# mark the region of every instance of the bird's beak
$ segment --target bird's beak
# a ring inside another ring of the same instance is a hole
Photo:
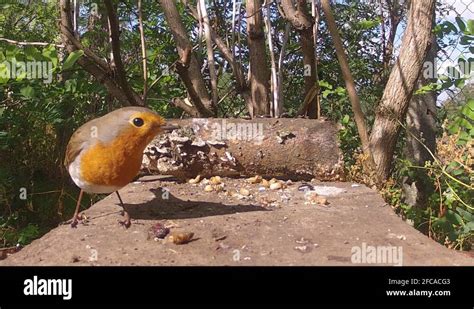
[[[172,123],[165,123],[165,124],[161,126],[161,130],[163,131],[170,132],[174,130],[179,128],[179,126],[171,124]]]

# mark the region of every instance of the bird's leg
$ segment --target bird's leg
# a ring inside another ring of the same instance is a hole
[[[71,226],[72,228],[76,228],[78,223],[79,222],[77,221],[82,219],[82,216],[79,215],[80,204],[82,199],[83,194],[83,190],[81,188],[76,206],[76,208],[71,222]]]
[[[122,207],[121,215],[125,217],[125,220],[121,221],[118,222],[126,228],[129,228],[131,224],[130,217],[128,213],[125,209],[123,202],[118,191],[116,191],[116,193],[120,202],[120,204]]]

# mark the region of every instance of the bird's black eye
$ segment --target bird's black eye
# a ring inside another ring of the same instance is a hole
[[[144,123],[143,119],[141,118],[134,118],[133,120],[133,124],[137,127],[141,127]]]

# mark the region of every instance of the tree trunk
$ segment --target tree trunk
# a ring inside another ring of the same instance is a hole
[[[390,174],[393,156],[400,129],[400,123],[406,116],[410,100],[425,58],[431,44],[431,38],[432,22],[435,6],[435,0],[428,0],[424,1],[412,1],[410,10],[408,16],[408,21],[400,50],[400,54],[393,68],[388,81],[380,104],[377,109],[376,116],[370,139],[371,148],[376,166],[376,171],[379,183],[386,180]]]
[[[200,64],[195,54],[192,50],[192,46],[187,35],[186,30],[176,6],[176,2],[171,0],[158,0],[163,10],[167,22],[175,40],[180,60],[176,67],[178,74],[185,85],[192,102],[199,115],[205,117],[211,117],[215,115],[215,108],[210,97],[200,70]]]
[[[424,166],[427,161],[434,161],[431,154],[436,154],[436,104],[437,96],[435,91],[412,97],[409,105],[406,119],[408,134],[405,149],[405,154],[412,164],[418,166]],[[405,201],[408,205],[424,209],[428,206],[428,198],[433,191],[433,187],[425,170],[419,169],[414,169],[414,177],[405,179],[403,186],[403,190]],[[431,48],[424,62],[429,63],[434,65],[437,53],[436,35],[432,35],[432,43]],[[433,76],[426,76],[421,73],[416,86],[418,88],[434,82]]]
[[[309,101],[307,106],[306,115],[310,118],[314,119],[318,117],[319,112],[318,110],[319,88],[317,74],[316,70],[315,49],[313,31],[313,23],[309,14],[306,3],[306,0],[298,0],[298,8],[307,19],[311,21],[310,27],[306,28],[300,32],[300,36],[301,44],[303,55],[304,73],[305,87],[305,96],[308,95],[313,87],[316,87],[316,96]]]
[[[250,67],[249,71],[250,89],[252,104],[249,111],[251,118],[260,115],[270,115],[269,102],[269,85],[270,73],[266,57],[265,37],[263,29],[263,21],[261,9],[261,0],[248,0],[246,3],[247,25],[248,38],[249,58]]]
[[[143,170],[148,172],[175,176],[184,179],[199,175],[206,177],[218,175],[223,176],[249,176],[259,175],[267,177],[284,177],[288,179],[310,179],[315,177],[321,180],[341,180],[343,175],[342,166],[342,154],[338,146],[337,133],[338,127],[333,122],[318,120],[279,118],[280,119],[260,118],[251,120],[233,119],[197,119],[171,120],[169,122],[182,128],[169,133],[163,134],[158,137],[149,145],[145,151]]]
[[[297,8],[294,7],[292,0],[282,0],[281,4],[285,17],[300,34],[300,42],[303,56],[305,91],[305,98],[313,91],[314,86],[318,94],[319,92],[318,80],[316,72],[315,49],[314,40],[313,23],[306,4],[307,0],[297,0]],[[299,114],[306,115],[310,118],[318,118],[318,95],[311,97],[306,103],[300,111]]]

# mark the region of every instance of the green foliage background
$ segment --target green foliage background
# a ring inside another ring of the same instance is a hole
[[[53,1],[34,1],[29,5],[18,3],[0,4],[0,37],[29,42],[51,42],[49,46],[19,46],[0,41],[0,248],[27,244],[61,222],[71,218],[78,191],[62,166],[66,144],[73,131],[83,123],[121,106],[112,99],[103,86],[75,64],[81,53],[68,54],[53,44],[61,44],[58,30],[59,8]],[[428,223],[430,236],[455,248],[470,249],[474,229],[472,157],[465,157],[461,163],[441,161],[422,167],[412,167],[403,156],[403,133],[399,143],[392,185],[385,190],[386,199],[407,219],[420,229]],[[373,123],[375,109],[381,97],[388,72],[383,70],[382,47],[379,42],[381,21],[376,12],[376,3],[368,1],[338,1],[333,9],[348,55],[351,70],[355,79],[368,125]],[[178,58],[174,42],[157,1],[145,0],[143,4],[144,25],[147,42],[149,84],[155,84],[148,94],[148,105],[167,118],[180,117],[183,113],[169,103],[172,98],[185,96],[186,90],[171,67]],[[348,171],[358,164],[356,155],[360,153],[360,143],[332,42],[326,26],[322,21],[317,48],[320,61],[318,67],[322,115],[343,125],[339,135],[345,160],[345,166]],[[132,87],[138,92],[143,91],[140,54],[140,43],[135,1],[119,1],[118,12],[122,30],[121,37],[122,56]],[[461,102],[440,107],[438,121],[445,124],[438,132],[439,137],[456,135],[459,149],[472,148],[474,106],[472,92],[463,91]],[[284,99],[286,111],[291,115],[295,114],[304,98],[303,62],[297,32],[291,30],[285,65]],[[96,6],[103,11],[102,1],[83,1],[79,25],[83,44],[104,58],[110,51],[107,34],[107,20],[102,16],[91,18],[91,10]],[[442,184],[431,198],[427,209],[422,211],[408,207],[404,202],[401,192],[401,180],[416,168],[425,168],[434,185]],[[440,36],[440,49],[448,47],[450,38],[456,37],[473,52],[474,21],[457,18],[456,23],[440,20],[434,30]],[[8,79],[8,68],[4,63],[14,61],[47,61],[52,63],[52,83],[46,83],[41,79],[29,79],[23,75]],[[432,91],[474,89],[463,75],[471,72],[459,72],[453,75],[441,76],[435,83],[417,90],[417,95]],[[241,116],[245,114],[244,102],[237,94],[231,94],[219,106],[218,117]],[[218,88],[221,98],[231,89],[234,83],[229,65],[222,65]],[[279,48],[286,21],[278,17],[278,10],[273,6],[272,20],[275,45]],[[194,45],[198,44],[196,22],[180,4],[179,9]],[[231,1],[213,1],[223,15],[229,14],[232,5]],[[222,37],[230,37],[232,30],[228,21],[217,29]],[[242,63],[247,63],[248,51],[244,47],[236,53]],[[101,197],[90,197],[83,200],[84,208]],[[246,41],[244,22],[241,26],[241,40]],[[205,59],[204,48],[197,50],[199,58]],[[473,61],[469,58],[460,58],[458,63]],[[216,59],[222,61],[223,57],[216,51]],[[218,10],[210,10],[212,20]],[[445,212],[440,212],[440,204],[445,205]],[[27,199],[21,199],[25,189]],[[454,67],[451,72],[460,71]]]

